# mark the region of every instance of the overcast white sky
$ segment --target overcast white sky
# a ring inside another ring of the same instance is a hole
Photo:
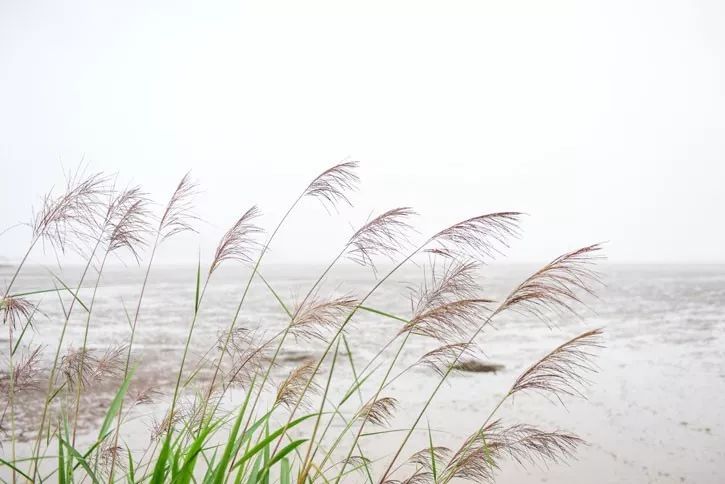
[[[75,167],[83,156],[93,169],[119,172],[122,180],[142,184],[161,202],[189,168],[204,187],[198,211],[208,222],[199,236],[169,245],[163,260],[192,260],[198,250],[211,251],[218,237],[241,211],[257,202],[271,227],[297,192],[324,167],[344,159],[361,161],[362,190],[354,197],[357,207],[332,217],[311,201],[300,208],[274,246],[274,260],[326,260],[349,232],[372,212],[409,204],[422,213],[418,225],[422,235],[458,219],[490,211],[517,210],[528,212],[523,237],[511,253],[514,261],[540,261],[589,242],[610,241],[607,252],[612,262],[688,262],[725,261],[725,28],[725,1],[638,1],[343,1],[105,2],[0,0],[0,229],[27,219],[42,193],[62,179],[62,168]],[[29,232],[18,228],[0,237],[0,258],[14,259],[23,252]]]

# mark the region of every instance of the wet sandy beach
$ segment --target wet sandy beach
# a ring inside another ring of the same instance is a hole
[[[503,407],[501,416],[511,423],[524,422],[547,428],[573,430],[590,444],[577,452],[577,460],[544,468],[533,465],[523,469],[510,461],[503,467],[498,482],[613,483],[628,482],[691,483],[716,483],[725,482],[725,336],[725,266],[628,266],[603,265],[605,286],[580,321],[558,321],[551,329],[539,321],[510,317],[503,318],[480,339],[486,361],[503,366],[495,372],[457,372],[431,406],[428,417],[436,445],[456,446],[481,423],[524,368],[564,341],[590,328],[605,328],[606,345],[597,361],[599,372],[589,376],[588,400],[566,399],[564,409],[539,396],[521,396]],[[156,404],[140,406],[131,413],[125,438],[133,449],[145,448],[154,419],[161,418],[173,382],[190,317],[194,268],[162,267],[154,272],[141,313],[135,357],[139,363],[136,386],[153,385],[162,393]],[[124,341],[129,333],[122,307],[135,305],[140,277],[136,269],[114,269],[107,272],[97,301],[90,333],[91,347],[101,348]],[[214,280],[204,304],[194,340],[192,362],[204,355],[232,314],[247,273],[227,271]],[[396,381],[387,393],[399,399],[399,409],[390,429],[405,428],[438,380],[432,371],[417,367]],[[348,334],[353,361],[363,367],[380,345],[399,329],[389,321],[368,313],[359,313]],[[239,325],[270,333],[284,324],[285,314],[261,283],[254,286]],[[263,273],[280,295],[291,301],[310,284],[316,270],[298,267],[271,267]],[[413,267],[385,284],[369,305],[404,316],[408,307],[404,288],[420,279]],[[485,269],[481,282],[485,292],[493,298],[501,297],[532,267],[497,265]],[[47,345],[57,340],[60,328],[57,295],[42,295],[42,311],[32,336],[34,343]],[[335,272],[324,290],[361,293],[375,282],[367,271],[345,267]],[[111,384],[101,387],[83,402],[85,438],[91,439],[113,390]],[[285,359],[273,375],[277,381],[305,355],[318,355],[322,345],[290,340]],[[395,432],[366,438],[363,447],[383,464],[399,443],[401,435]],[[30,424],[39,408],[39,393],[26,395],[19,417],[21,436],[34,436]],[[39,289],[51,284],[47,271],[36,266],[25,273],[18,288]],[[398,367],[402,369],[415,362],[432,344],[421,337],[412,340]],[[77,344],[81,337],[82,318],[74,317],[66,339]],[[406,448],[409,454],[424,446],[428,435],[418,435]],[[351,381],[350,366],[341,365],[342,381]],[[236,391],[227,403],[233,406],[242,396]],[[75,280],[72,270],[63,276]],[[337,395],[346,389],[334,388]]]

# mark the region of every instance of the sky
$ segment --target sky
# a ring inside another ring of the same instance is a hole
[[[606,241],[610,262],[725,262],[725,28],[725,1],[654,1],[314,1],[66,1],[0,0],[0,230],[28,220],[47,189],[62,184],[64,171],[84,164],[88,169],[117,173],[120,184],[141,184],[161,206],[188,169],[203,189],[196,201],[200,232],[166,244],[159,260],[184,263],[212,251],[220,235],[253,203],[265,214],[260,223],[270,229],[305,185],[324,168],[344,160],[360,160],[361,189],[351,197],[356,206],[329,213],[313,201],[303,202],[275,241],[269,258],[282,262],[327,261],[356,227],[373,214],[398,206],[412,206],[421,215],[414,221],[421,237],[466,217],[501,210],[525,211],[521,236],[508,252],[512,262],[546,261],[563,252],[589,243]],[[18,260],[28,244],[29,230],[20,226],[0,236],[0,260]],[[52,253],[36,251],[33,262],[52,260]]]

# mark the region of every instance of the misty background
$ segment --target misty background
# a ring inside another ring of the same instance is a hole
[[[339,2],[139,1],[117,2],[0,1],[0,230],[28,220],[49,187],[62,185],[64,171],[80,165],[119,174],[119,184],[140,184],[162,205],[187,169],[200,183],[200,234],[174,240],[162,249],[160,262],[187,262],[212,251],[220,235],[253,203],[266,215],[261,223],[270,229],[301,190],[323,169],[343,160],[360,160],[361,190],[352,197],[356,207],[329,214],[309,200],[300,207],[273,245],[270,262],[315,262],[327,260],[353,230],[372,214],[397,206],[413,206],[421,215],[416,224],[422,236],[465,217],[498,210],[526,211],[522,239],[510,250],[510,262],[541,262],[584,244],[609,240],[606,250],[610,262],[725,262],[724,190],[725,168],[725,78],[725,3],[718,1]],[[0,258],[16,261],[28,246],[29,230],[21,226],[0,237]],[[53,261],[53,254],[35,252],[33,262]]]

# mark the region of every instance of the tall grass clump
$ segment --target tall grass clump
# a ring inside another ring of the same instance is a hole
[[[61,193],[48,193],[30,223],[28,249],[1,289],[0,314],[6,335],[0,377],[0,426],[2,446],[0,477],[9,482],[250,483],[404,483],[493,482],[508,462],[546,465],[571,459],[583,440],[571,432],[513,421],[499,414],[503,404],[520,394],[539,393],[556,405],[568,398],[583,397],[595,350],[603,343],[599,328],[576,335],[540,358],[518,376],[493,408],[483,410],[467,436],[451,447],[435,444],[435,422],[420,426],[434,400],[444,398],[440,392],[461,360],[478,354],[487,330],[509,322],[503,315],[514,314],[552,327],[559,319],[578,314],[599,283],[593,263],[600,256],[600,245],[590,245],[564,254],[543,265],[499,299],[483,292],[480,282],[484,263],[504,254],[512,238],[519,237],[519,212],[495,212],[470,217],[423,237],[414,229],[415,211],[407,206],[383,211],[357,227],[295,300],[287,300],[282,290],[264,277],[264,259],[286,221],[300,204],[315,200],[329,210],[351,204],[351,194],[358,185],[357,162],[345,162],[327,169],[303,188],[269,232],[261,228],[261,211],[255,206],[240,210],[212,253],[207,267],[197,264],[183,343],[170,373],[157,388],[145,386],[136,341],[146,322],[144,304],[156,257],[168,239],[197,230],[198,217],[193,210],[197,185],[187,173],[173,189],[158,213],[141,187],[119,188],[116,179],[100,174],[73,173]],[[137,293],[117,317],[128,325],[125,340],[105,349],[92,342],[103,329],[94,323],[108,259],[121,258],[142,267]],[[224,266],[240,273],[241,287],[219,325],[217,341],[204,347],[197,339],[216,274]],[[69,251],[84,261],[75,280],[67,280],[62,271],[50,271],[49,286],[19,291],[26,265],[39,244],[55,252],[61,262]],[[407,314],[395,314],[370,302],[406,264],[424,269],[419,283],[410,289]],[[281,327],[249,327],[251,286],[261,287],[285,319]],[[374,271],[374,280],[361,294],[348,291],[343,282],[328,290],[332,270],[347,260]],[[413,396],[395,393],[394,382],[417,368],[427,369],[429,391],[412,399],[424,402],[402,417],[396,411]],[[355,348],[367,333],[354,324],[363,313],[369,322],[392,329],[365,362],[354,358]],[[30,340],[45,325],[58,325],[58,340],[40,347]],[[300,347],[320,350],[297,359],[295,367],[287,371],[281,364]],[[101,414],[88,414],[100,387],[110,395]],[[426,343],[413,364],[404,364],[404,354],[417,351],[413,341]],[[68,327],[79,320],[81,341],[67,341]],[[47,316],[42,306],[53,303],[61,308],[61,317]],[[144,429],[147,445],[138,446],[138,429]],[[373,444],[383,439],[390,450],[382,453]],[[404,423],[403,428],[387,429],[393,420]]]

